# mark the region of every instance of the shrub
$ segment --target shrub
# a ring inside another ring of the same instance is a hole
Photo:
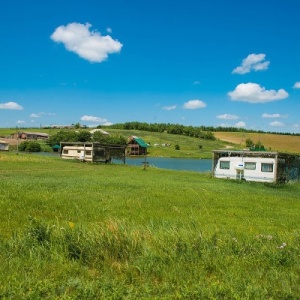
[[[41,147],[41,146],[38,142],[34,141],[24,141],[26,142],[22,142],[19,146],[18,148],[20,151],[35,152],[40,152],[42,148]]]

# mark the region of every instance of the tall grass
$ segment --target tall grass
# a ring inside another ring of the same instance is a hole
[[[296,183],[280,186],[212,179],[210,175],[193,172],[179,172],[149,168],[145,172],[142,168],[123,165],[102,165],[82,163],[32,155],[14,154],[0,154],[0,247],[1,271],[0,299],[193,299],[297,299],[300,293],[299,276],[300,269],[299,256],[300,233],[299,228],[300,186]]]

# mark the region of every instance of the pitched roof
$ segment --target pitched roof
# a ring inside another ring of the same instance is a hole
[[[140,146],[144,148],[148,148],[149,146],[145,141],[140,138],[136,136],[132,136],[132,140],[135,140],[139,145]]]

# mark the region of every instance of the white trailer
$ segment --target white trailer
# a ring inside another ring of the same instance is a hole
[[[228,157],[223,157],[219,158],[214,170],[214,176],[217,178],[222,178],[244,180],[248,181],[271,182],[276,182],[276,159],[274,158],[259,157],[235,156],[230,156]]]
[[[77,159],[83,161],[90,161],[91,163],[93,156],[92,157],[93,149],[94,148],[90,147],[81,145],[67,145],[62,148],[61,157],[64,159]]]

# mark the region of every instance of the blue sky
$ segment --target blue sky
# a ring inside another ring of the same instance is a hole
[[[257,130],[300,133],[300,0],[278,0],[272,3],[268,1],[218,0],[201,1],[191,0],[180,1],[152,0],[110,0],[44,1],[2,0],[0,12],[0,127],[35,127],[51,125],[66,125],[79,122],[90,127],[99,125],[137,121],[151,123],[172,123],[196,126],[233,126]]]

